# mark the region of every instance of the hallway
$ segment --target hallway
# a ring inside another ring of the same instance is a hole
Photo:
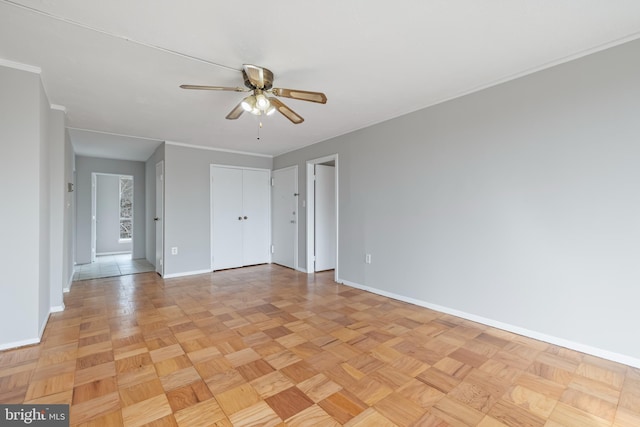
[[[73,281],[78,281],[92,279],[118,276],[155,271],[155,267],[145,259],[132,259],[130,254],[120,254],[118,255],[109,255],[97,256],[95,262],[88,264],[76,265]]]

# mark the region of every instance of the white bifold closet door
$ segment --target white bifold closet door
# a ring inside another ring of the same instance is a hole
[[[270,239],[270,174],[268,170],[245,169],[229,167],[211,166],[211,173],[212,189],[211,193],[212,221],[212,269],[217,270],[266,263],[270,261],[269,247]]]

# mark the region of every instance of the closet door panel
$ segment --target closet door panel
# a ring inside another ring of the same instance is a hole
[[[269,171],[261,170],[243,170],[242,188],[243,218],[243,234],[242,238],[243,246],[243,265],[250,265],[268,263],[270,256],[269,252],[270,240],[270,175]]]
[[[216,270],[243,266],[243,197],[243,171],[239,169],[216,167],[212,171],[212,184],[213,188],[212,195],[212,209],[213,269]]]

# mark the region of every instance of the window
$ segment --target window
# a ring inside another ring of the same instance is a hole
[[[132,239],[132,225],[133,203],[133,178],[129,177],[121,176],[119,181],[120,187],[119,196],[120,194],[120,201],[119,205],[120,209],[120,240]]]

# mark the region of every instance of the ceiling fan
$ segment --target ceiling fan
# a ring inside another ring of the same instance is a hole
[[[196,85],[180,85],[184,89],[213,90],[243,92],[252,92],[252,94],[246,97],[227,115],[225,119],[234,120],[240,117],[245,111],[255,115],[271,115],[277,110],[294,124],[301,124],[305,120],[278,99],[270,95],[325,104],[327,99],[323,93],[300,90],[277,88],[272,87],[273,81],[273,74],[269,69],[249,64],[244,64],[242,71],[245,87],[202,86]]]

